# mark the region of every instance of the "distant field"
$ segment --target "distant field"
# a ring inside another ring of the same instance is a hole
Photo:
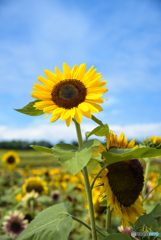
[[[45,167],[50,166],[57,166],[58,164],[57,157],[56,159],[53,155],[44,153],[38,152],[34,150],[16,150],[15,152],[19,155],[20,159],[19,167],[25,167],[26,165],[30,165],[30,167],[34,167],[45,166]],[[8,152],[9,150],[4,149],[0,149],[0,158],[1,160],[1,158],[3,154]],[[2,161],[0,160],[0,166],[2,166]]]

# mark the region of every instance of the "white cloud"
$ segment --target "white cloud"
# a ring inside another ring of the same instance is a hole
[[[5,140],[9,141],[10,140],[26,140],[30,141],[37,140],[44,140],[49,141],[55,144],[62,140],[69,143],[72,141],[77,139],[76,136],[76,132],[73,122],[70,127],[66,127],[65,123],[56,123],[52,125],[50,124],[34,124],[30,126],[21,128],[16,127],[0,126],[0,137],[1,141]],[[148,136],[161,136],[161,123],[153,123],[149,124],[136,124],[123,126],[117,125],[111,125],[109,129],[113,131],[119,136],[121,132],[124,132],[126,137],[129,139],[133,139],[135,136],[137,140],[138,139],[142,140]],[[86,131],[90,131],[98,125],[94,124],[84,124],[86,123],[82,124],[81,125],[83,139]],[[103,138],[98,138],[103,141],[105,139]]]

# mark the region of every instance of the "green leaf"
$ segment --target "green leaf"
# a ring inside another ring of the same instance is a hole
[[[98,124],[99,125],[104,127],[104,124],[102,123],[103,122],[98,119],[93,115],[92,116],[92,120]]]
[[[68,204],[70,203],[61,203],[48,208],[37,215],[34,220],[30,222],[30,223],[27,227],[17,239],[18,240],[45,240],[43,239],[50,240],[67,240],[72,227],[72,221],[73,223],[72,217],[68,214],[70,205]]]
[[[109,128],[107,124],[106,124],[102,126],[99,126],[95,128],[90,132],[86,132],[85,134],[86,138],[86,141],[91,135],[95,134],[93,135],[100,136],[106,136],[104,135],[109,134]]]
[[[91,140],[85,143],[81,149],[79,150],[74,146],[73,145],[61,143],[56,145],[53,147],[54,153],[55,156],[58,157],[58,160],[61,165],[68,170],[74,174],[74,175],[81,171],[84,166],[86,166],[89,161],[91,157],[91,148],[99,145],[101,143],[96,139],[92,140]]]
[[[54,154],[52,153],[54,152],[52,147],[51,149],[49,148],[35,145],[31,145],[29,146],[36,150],[42,152]]]
[[[135,223],[134,226],[135,224],[135,231],[137,232],[141,231],[139,232],[143,232],[147,230],[145,229],[148,228],[152,231],[154,232],[158,232],[158,224],[156,219],[155,221],[155,219],[152,215],[152,213],[148,213],[150,214],[145,214],[139,217]]]
[[[155,207],[151,212],[152,216],[155,218],[161,217],[161,203],[158,203]]]
[[[39,100],[34,100],[36,101],[29,102],[26,106],[21,109],[13,109],[21,113],[26,114],[32,116],[37,116],[42,115],[45,113],[41,110],[39,110],[34,107],[33,107],[35,103],[41,101]]]
[[[46,195],[41,195],[43,196],[39,196],[38,201],[39,201],[44,204],[48,204],[51,203],[52,199],[51,197]]]
[[[159,156],[161,155],[161,151],[160,149],[156,149],[147,147],[139,147],[136,149],[120,149],[114,148],[110,150],[107,152],[102,152],[102,154],[106,159],[108,165],[112,164],[113,163],[122,161],[135,159],[149,157]]]
[[[95,158],[90,158],[89,163],[88,161],[88,166],[98,163],[102,163],[102,160]]]
[[[114,233],[116,234],[112,234],[104,238],[103,240],[118,240],[116,239],[121,240],[128,240],[135,239],[130,236],[131,235],[119,233]]]
[[[0,235],[0,239],[3,240],[10,240],[11,238],[9,236],[5,235]]]
[[[158,179],[157,186],[161,185],[161,174],[160,174]]]

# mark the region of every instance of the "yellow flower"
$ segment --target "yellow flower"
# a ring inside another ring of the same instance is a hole
[[[71,71],[70,67],[65,63],[63,63],[63,73],[61,73],[59,69],[55,67],[55,74],[47,70],[44,71],[47,77],[47,79],[41,76],[38,77],[38,80],[45,86],[35,83],[34,92],[32,92],[32,97],[40,101],[36,102],[34,106],[36,109],[43,110],[44,113],[47,113],[46,117],[52,112],[52,116],[49,122],[56,122],[60,117],[62,121],[66,120],[66,125],[69,127],[73,117],[75,117],[75,120],[80,124],[82,120],[82,115],[88,118],[91,118],[91,113],[96,113],[103,110],[99,104],[103,103],[102,95],[109,90],[103,87],[106,83],[106,81],[101,81],[101,73],[96,73],[96,69],[93,69],[93,65],[86,73],[86,63],[82,64],[78,67],[76,64]]]
[[[161,143],[161,137],[153,136],[150,138],[153,142],[153,143],[157,143],[155,142],[160,143]]]
[[[58,174],[60,173],[60,169],[56,168],[54,169],[50,169],[49,171],[49,175],[53,175]]]
[[[15,197],[15,198],[19,203],[22,199],[22,193],[18,193]]]
[[[146,211],[143,209],[143,205],[140,199],[143,186],[144,179],[143,172],[143,168],[141,164],[138,159],[133,159],[135,160],[130,160],[114,163],[110,165],[102,171],[100,176],[99,185],[102,185],[101,194],[102,195],[106,196],[108,205],[110,206],[110,210],[114,209],[118,217],[122,216],[122,224],[124,229],[129,225],[128,221],[135,223],[137,217],[141,216]],[[117,137],[114,133],[110,132],[110,136],[106,136],[106,144],[107,148],[105,149],[103,145],[98,147],[101,153],[102,152],[112,148],[133,148],[135,143],[135,139],[129,143],[122,132],[119,139]]]
[[[27,179],[26,180],[24,185],[23,183],[22,190],[23,188],[23,193],[32,192],[30,191],[35,190],[36,193],[37,191],[40,195],[44,195],[48,193],[48,191],[47,182],[42,179],[39,177],[31,177]]]
[[[34,190],[30,191],[31,192],[24,194],[26,195],[22,198],[23,204],[22,203],[23,207],[27,208],[30,207],[34,207],[34,208],[38,206],[38,202],[37,199],[39,195],[39,193],[37,192],[34,191],[36,190]]]
[[[19,157],[15,151],[10,151],[8,152],[2,156],[2,161],[5,166],[8,170],[13,171],[19,163],[20,162],[20,158]]]

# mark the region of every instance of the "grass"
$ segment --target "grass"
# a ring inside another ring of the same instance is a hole
[[[30,167],[39,167],[46,166],[44,167],[51,166],[56,166],[58,165],[58,161],[56,157],[55,157],[51,154],[38,152],[34,150],[30,149],[32,150],[16,150],[15,152],[19,155],[20,159],[20,163],[19,163],[18,167],[22,167],[23,169],[26,165],[30,165]],[[8,152],[9,150],[4,149],[0,149],[0,158],[1,160],[2,155]],[[0,167],[2,167],[2,161],[0,160]]]

